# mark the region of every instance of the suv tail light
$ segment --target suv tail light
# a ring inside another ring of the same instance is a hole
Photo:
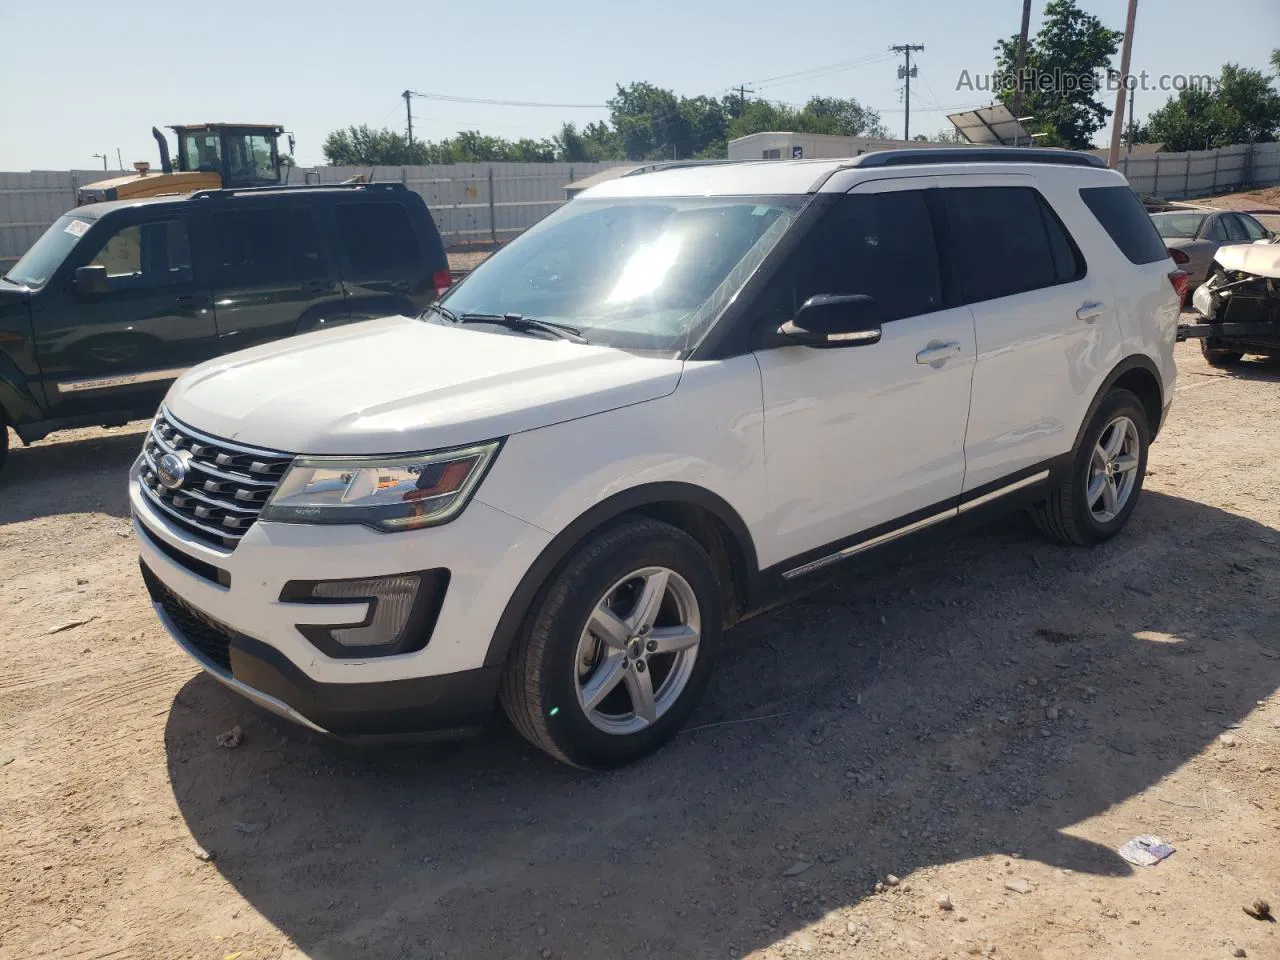
[[[1190,257],[1186,253],[1179,249],[1175,248],[1168,248],[1168,253],[1176,265],[1184,265],[1190,262]]]
[[[438,293],[441,293],[449,288],[452,284],[452,276],[449,270],[436,271],[433,275],[433,285]]]
[[[1180,303],[1185,303],[1190,283],[1190,274],[1186,271],[1178,269],[1169,273],[1168,277],[1179,298]]]

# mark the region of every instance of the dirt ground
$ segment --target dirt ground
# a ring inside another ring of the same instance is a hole
[[[688,730],[653,758],[608,776],[572,772],[528,747],[500,720],[479,740],[361,750],[314,736],[261,712],[201,674],[163,633],[145,598],[128,529],[124,474],[141,441],[142,426],[66,434],[13,453],[0,493],[0,958],[587,958],[869,957],[1170,958],[1280,957],[1280,928],[1243,912],[1260,898],[1280,909],[1280,431],[1280,365],[1253,361],[1230,373],[1209,369],[1187,344],[1170,424],[1153,449],[1148,487],[1125,534],[1092,551],[1052,546],[1015,519],[888,570],[859,575],[732,631],[714,682]],[[1162,836],[1177,852],[1155,867],[1129,866],[1115,850],[1141,833]],[[238,749],[219,747],[216,736],[239,724],[245,735]]]

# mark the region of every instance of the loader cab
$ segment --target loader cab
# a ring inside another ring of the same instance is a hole
[[[178,149],[177,171],[217,174],[222,187],[246,187],[275,185],[281,182],[278,140],[284,129],[278,125],[230,124],[199,124],[170,127],[176,133]]]

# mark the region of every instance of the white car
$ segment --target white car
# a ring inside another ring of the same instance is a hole
[[[1096,544],[1119,532],[1139,499],[1148,451],[1173,398],[1177,295],[1165,246],[1124,179],[1087,156],[1054,150],[896,150],[840,160],[684,165],[617,179],[590,189],[497,253],[419,318],[394,317],[265,345],[194,368],[171,388],[131,474],[130,495],[143,570],[158,616],[177,642],[215,677],[260,705],[332,735],[395,734],[477,727],[499,702],[527,739],[570,764],[601,768],[637,759],[672,736],[696,706],[726,628],[885,546],[1005,510],[1030,507],[1046,532],[1069,543]]]

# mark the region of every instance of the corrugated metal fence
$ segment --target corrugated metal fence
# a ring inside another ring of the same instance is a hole
[[[289,184],[341,182],[360,173],[379,182],[397,181],[423,196],[448,247],[507,240],[528,228],[565,201],[565,185],[617,165],[613,163],[476,163],[434,166],[293,168],[289,177]],[[15,261],[55,219],[74,206],[77,187],[122,173],[95,171],[35,171],[26,173],[0,173],[0,266]]]
[[[1218,149],[1177,153],[1158,153],[1141,157],[1122,155],[1119,167],[1139,194],[1166,198],[1185,199],[1224,193],[1251,186],[1280,184],[1280,143],[1234,145]]]

